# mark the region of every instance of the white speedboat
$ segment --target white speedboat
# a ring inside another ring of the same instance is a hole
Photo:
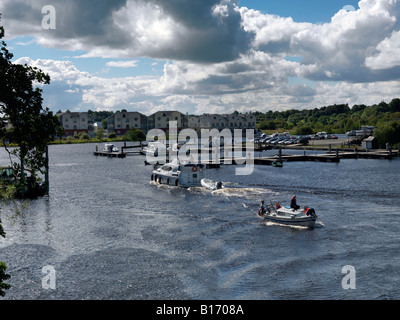
[[[163,165],[157,169],[153,171],[151,176],[151,180],[161,184],[165,184],[169,185],[185,187],[201,187],[201,180],[204,176],[204,165],[200,164],[184,164],[180,163],[176,158],[171,162]]]
[[[103,152],[108,152],[110,153],[115,152],[119,152],[119,149],[117,147],[116,148],[114,144],[105,144],[104,149],[103,147]]]
[[[315,214],[315,210],[311,208],[305,207],[302,209],[295,210],[288,207],[281,207],[277,208],[271,204],[271,205],[266,207],[266,211],[263,215],[259,210],[259,215],[263,217],[265,220],[277,223],[286,225],[307,227],[311,228],[314,227],[317,219],[317,215]]]
[[[223,185],[221,181],[214,181],[210,179],[205,178],[201,180],[201,185],[206,188],[211,190],[215,190],[222,189],[223,187]]]

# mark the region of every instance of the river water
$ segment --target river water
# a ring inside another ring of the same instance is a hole
[[[50,196],[38,199],[2,205],[1,217],[7,236],[0,239],[0,260],[7,262],[12,287],[3,299],[120,299],[245,299],[255,300],[290,299],[400,299],[400,261],[398,236],[400,231],[400,160],[343,160],[339,163],[297,162],[285,163],[283,168],[257,165],[250,176],[236,176],[234,166],[227,166],[206,171],[209,178],[223,181],[227,188],[213,192],[199,188],[183,189],[150,183],[151,166],[144,166],[144,156],[129,156],[124,159],[97,157],[93,155],[95,144],[50,146]],[[264,222],[256,215],[261,200],[288,203],[293,194],[297,195],[297,202],[314,208],[320,219],[315,229],[294,228]],[[342,285],[347,274],[342,272],[344,266],[353,266],[355,273],[351,281],[355,288],[346,290]],[[54,271],[54,289],[46,289],[43,280],[48,274],[41,269],[49,265]],[[0,163],[7,166],[7,155],[1,150]],[[271,155],[277,151],[264,151],[261,155]]]

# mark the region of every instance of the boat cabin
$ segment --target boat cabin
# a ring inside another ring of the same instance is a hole
[[[154,170],[151,177],[152,181],[155,181],[161,184],[165,184],[177,186],[188,187],[194,187],[201,186],[201,181],[204,177],[204,165],[200,164],[180,164],[176,159],[172,162],[164,165],[156,170]]]

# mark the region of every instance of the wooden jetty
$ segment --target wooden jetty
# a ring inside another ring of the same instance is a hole
[[[143,147],[148,145],[148,143],[143,143],[145,142],[140,141],[139,144],[127,146],[126,143],[127,142],[124,142],[124,146],[121,147],[121,152],[125,154],[132,155],[136,154],[137,155],[144,155],[143,148]],[[130,149],[138,149],[140,150],[136,150],[124,151]]]
[[[124,158],[126,157],[126,153],[118,152],[109,152],[99,151],[95,151],[94,154],[96,156],[100,156],[116,158]]]
[[[94,153],[95,156],[100,156],[116,158],[124,158],[128,155],[135,155],[133,154],[143,155],[143,147],[147,145],[147,144],[140,141],[138,144],[129,146],[128,146],[125,141],[124,144],[121,148],[121,152],[116,152],[98,151],[98,146],[96,146],[96,150]],[[137,150],[125,151],[128,149],[136,149],[139,148],[139,150]]]
[[[337,149],[336,151],[323,154],[306,154],[306,151],[304,149],[304,154],[290,155],[286,155],[282,154],[282,149],[279,149],[278,155],[267,157],[254,157],[254,165],[273,165],[273,163],[277,161],[282,162],[303,162],[310,161],[315,162],[338,163],[343,159],[369,159],[390,160],[400,155],[397,151],[386,151],[378,150],[373,152],[368,150],[368,152],[355,150],[353,151],[339,152]],[[224,159],[220,159],[220,164],[237,164],[244,163],[251,159],[243,158],[235,158],[228,161],[224,161]]]

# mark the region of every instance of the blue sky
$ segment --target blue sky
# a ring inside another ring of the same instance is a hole
[[[297,0],[282,0],[278,1],[258,0],[239,0],[239,6],[244,6],[258,10],[259,10],[265,13],[275,14],[284,17],[291,17],[298,22],[310,22],[314,23],[329,22],[332,16],[344,7],[349,5],[355,7],[353,8],[358,9],[358,0],[327,0],[323,1],[313,0],[305,0],[301,1]]]
[[[1,0],[0,9],[8,46],[13,53],[15,63],[27,63],[38,67],[51,75],[52,83],[44,88],[44,104],[52,110],[111,110],[130,109],[148,114],[160,110],[176,110],[197,114],[207,112],[226,113],[238,110],[243,112],[313,108],[335,103],[370,104],[395,98],[400,89],[400,59],[396,53],[400,51],[400,3],[389,0],[298,1],[290,0],[271,1],[251,0],[145,0],[85,0],[40,0],[28,2],[23,0]],[[44,30],[41,24],[44,15],[41,11],[43,6],[51,4],[56,9],[56,30]],[[340,9],[354,7],[354,12]]]

